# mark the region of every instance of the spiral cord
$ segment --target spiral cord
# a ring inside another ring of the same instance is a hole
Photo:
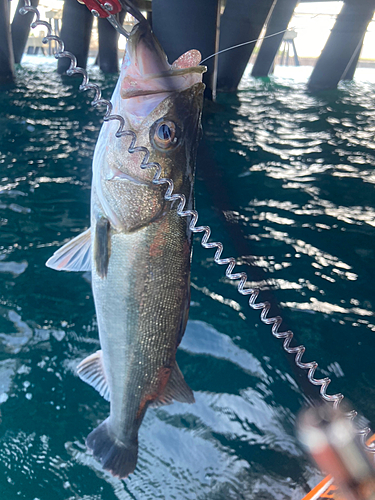
[[[194,233],[203,233],[200,244],[206,249],[215,249],[214,262],[219,265],[226,265],[225,276],[231,280],[238,281],[237,290],[241,295],[249,296],[248,303],[250,308],[260,311],[260,320],[267,325],[272,325],[271,332],[274,337],[283,340],[283,349],[289,354],[295,355],[294,359],[296,366],[302,370],[307,370],[307,379],[313,386],[320,386],[319,392],[323,401],[333,404],[333,408],[338,408],[344,398],[342,393],[328,394],[327,389],[332,380],[328,377],[315,378],[315,373],[318,367],[317,361],[305,362],[301,361],[306,349],[304,345],[290,346],[294,336],[292,330],[280,331],[283,320],[281,316],[267,317],[272,306],[268,301],[256,302],[261,291],[257,288],[246,288],[248,278],[245,272],[233,273],[236,263],[234,257],[221,258],[224,248],[222,242],[210,242],[211,230],[210,226],[197,226],[199,213],[195,210],[184,210],[186,203],[186,197],[182,194],[174,193],[174,184],[172,179],[161,177],[162,167],[158,162],[149,162],[150,156],[149,150],[143,146],[136,146],[137,137],[134,131],[125,129],[126,124],[123,116],[112,114],[113,106],[109,100],[103,99],[100,87],[96,84],[89,82],[89,77],[85,69],[77,66],[77,58],[70,52],[65,50],[64,43],[61,38],[52,34],[52,27],[48,22],[40,20],[40,14],[37,8],[32,6],[30,0],[25,0],[25,6],[20,9],[21,15],[30,12],[35,14],[36,20],[31,23],[32,28],[39,26],[47,27],[48,33],[42,42],[54,41],[59,45],[54,55],[56,59],[67,57],[70,61],[70,66],[66,72],[69,76],[80,74],[83,79],[79,89],[83,91],[93,90],[95,95],[92,101],[93,106],[103,105],[107,107],[103,120],[108,121],[118,120],[119,126],[115,134],[116,138],[130,136],[130,144],[127,151],[131,154],[143,152],[144,156],[140,165],[141,169],[155,169],[155,173],[151,183],[158,185],[168,185],[164,196],[165,200],[173,203],[178,200],[177,213],[180,217],[190,218],[189,229]],[[365,449],[370,452],[375,454],[375,444],[370,446],[365,443],[371,432],[369,426],[357,430]],[[357,416],[357,412],[354,410],[346,414],[352,420]]]

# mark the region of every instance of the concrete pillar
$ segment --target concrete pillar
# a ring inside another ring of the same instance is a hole
[[[256,40],[259,36],[273,4],[275,0],[227,0],[226,7],[221,19],[220,30],[220,50],[228,48],[241,43]],[[250,57],[255,46],[255,42],[220,54],[218,60],[218,91],[235,91],[237,88]]]
[[[259,77],[266,77],[269,73],[284,36],[284,32],[280,34],[266,38],[263,40],[252,71],[252,76]],[[270,17],[268,21],[265,36],[267,37],[281,31],[286,30],[295,10],[298,0],[277,0],[277,2],[274,6]]]
[[[356,51],[360,47],[361,41],[366,31],[367,27],[373,16],[375,8],[375,0],[346,0],[338,17],[327,42],[319,58],[308,83],[309,90],[324,90],[335,89],[338,83],[342,78]]]
[[[30,29],[30,25],[34,17],[34,13],[28,13],[25,15],[20,14],[19,9],[25,6],[24,0],[19,0],[16,12],[14,16],[13,21],[11,25],[11,31],[13,47],[14,57],[15,63],[20,63],[25,50]],[[31,4],[35,7],[38,6],[39,0],[31,0]]]
[[[90,41],[93,17],[90,11],[85,5],[81,4],[76,0],[65,0],[62,19],[62,26],[60,35],[65,44],[65,49],[72,52],[77,58],[78,66],[85,68],[86,67]],[[65,72],[69,67],[70,61],[66,58],[58,59],[58,66],[57,71],[61,74]]]
[[[0,0],[0,85],[11,84],[14,82],[14,60],[10,28],[9,5],[8,0]]]
[[[363,44],[364,39],[364,35],[357,49],[354,53],[341,78],[341,80],[345,80],[348,81],[353,80],[356,69],[360,56]]]
[[[119,69],[118,58],[118,41],[119,35],[113,26],[105,19],[100,18],[98,21],[99,49],[97,61],[101,70],[105,73],[118,73]],[[125,15],[125,11],[121,11],[119,17],[119,21],[122,25]]]
[[[218,36],[219,4],[218,0],[152,0],[152,22],[153,30],[165,51],[171,63],[185,52],[191,49],[198,49],[204,58],[216,52],[218,48]],[[206,97],[214,97],[216,92],[217,57],[213,57],[204,64],[208,67],[208,72],[204,75],[203,80],[207,87]]]
[[[147,11],[147,13],[146,18],[149,23],[152,29],[152,11]]]

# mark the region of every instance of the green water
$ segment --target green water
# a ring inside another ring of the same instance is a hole
[[[73,374],[77,363],[98,348],[96,321],[89,276],[81,273],[57,273],[43,264],[56,249],[88,226],[92,154],[101,123],[101,111],[90,107],[90,95],[77,93],[77,85],[59,78],[53,71],[54,64],[28,58],[18,71],[17,88],[0,93],[0,463],[0,499],[54,500],[177,499],[299,499],[321,478],[296,441],[294,425],[299,410],[317,391],[309,388],[278,341],[224,275],[224,268],[212,263],[213,251],[203,249],[195,236],[192,276],[192,302],[188,328],[178,354],[179,364],[196,397],[196,405],[179,404],[148,411],[141,429],[139,462],[135,473],[124,482],[107,475],[85,450],[85,436],[108,415],[108,403]],[[220,95],[216,104],[207,104],[203,121],[204,136],[199,152],[195,200],[202,224],[210,224],[214,239],[224,242],[224,256],[234,256],[252,283],[264,289],[261,298],[268,298],[307,350],[305,361],[318,360],[321,370],[316,374],[333,378],[328,392],[341,392],[372,422],[375,416],[374,371],[375,116],[375,84],[364,81],[343,85],[336,91],[314,96],[306,93],[302,71],[288,68],[288,79],[277,77],[270,81],[255,81],[246,76],[238,95]],[[116,78],[102,76],[94,68],[91,78],[102,85],[105,97],[110,97]]]

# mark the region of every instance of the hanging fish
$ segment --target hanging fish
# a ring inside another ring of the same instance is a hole
[[[58,270],[91,271],[101,348],[80,363],[77,370],[81,379],[97,389],[102,396],[110,402],[110,416],[88,435],[86,444],[105,469],[121,479],[127,477],[136,467],[138,451],[138,431],[147,409],[176,401],[194,403],[194,397],[176,362],[176,351],[184,333],[188,316],[190,297],[191,233],[188,229],[189,219],[178,216],[176,208],[163,198],[167,187],[154,185],[152,181],[155,171],[139,168],[145,153],[129,153],[130,137],[115,138],[118,121],[111,121],[103,124],[94,153],[91,204],[91,227],[57,251],[47,262],[47,266]],[[169,66],[165,54],[146,21],[141,20],[131,31],[119,79],[112,98],[113,112],[125,118],[125,128],[135,132],[138,146],[145,146],[150,152],[149,161],[159,163],[162,169],[161,176],[173,179],[176,192],[186,195],[186,209],[193,208],[193,188],[196,151],[199,139],[204,86],[201,77],[206,68],[199,65],[201,57],[198,51],[190,50]]]

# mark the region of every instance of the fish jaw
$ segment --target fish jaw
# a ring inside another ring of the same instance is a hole
[[[184,90],[202,81],[202,75],[206,70],[206,66],[199,66],[201,58],[200,52],[196,50],[189,51],[177,59],[171,66],[168,62],[167,56],[147,23],[138,23],[133,29],[128,40],[119,80],[120,108],[122,115],[127,117],[129,124],[133,126],[138,124],[172,92]]]

